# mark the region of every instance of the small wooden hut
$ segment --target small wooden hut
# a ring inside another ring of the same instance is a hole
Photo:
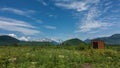
[[[91,42],[92,48],[97,49],[104,49],[105,45],[104,46],[104,41],[100,40],[92,40]]]

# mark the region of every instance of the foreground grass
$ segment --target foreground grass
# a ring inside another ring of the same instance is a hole
[[[41,46],[20,46],[16,47],[12,46],[0,46],[0,68],[83,68],[87,67],[96,68],[120,68],[120,52],[114,49],[115,50],[110,49],[96,50],[90,49],[82,50],[78,50],[73,47],[71,49],[66,47],[50,46],[43,47]]]

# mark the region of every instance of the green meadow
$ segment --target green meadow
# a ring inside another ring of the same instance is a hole
[[[0,68],[120,68],[120,46],[106,46],[106,48],[104,49],[91,49],[90,46],[64,46],[60,45],[58,46],[0,46]]]

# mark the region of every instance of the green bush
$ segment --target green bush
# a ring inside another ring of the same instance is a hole
[[[83,45],[80,45],[76,46],[76,50],[87,50],[89,47],[89,45],[81,44]]]

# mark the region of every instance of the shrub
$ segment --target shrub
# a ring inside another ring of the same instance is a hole
[[[85,50],[89,48],[89,46],[84,44],[76,46],[76,50]]]

